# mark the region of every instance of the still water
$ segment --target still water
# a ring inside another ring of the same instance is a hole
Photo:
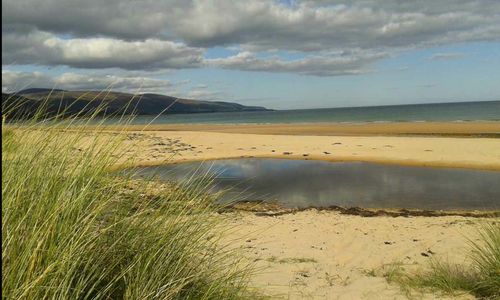
[[[347,207],[378,208],[396,208],[444,210],[454,209],[495,210],[500,209],[500,172],[462,169],[418,167],[413,167],[357,162],[329,162],[306,160],[263,159],[231,159],[205,162],[195,162],[155,167],[146,167],[134,169],[138,176],[155,176],[161,180],[172,180],[184,182],[193,176],[214,176],[213,190],[229,189],[223,200],[254,200],[275,201],[287,207],[324,207],[333,205]]]

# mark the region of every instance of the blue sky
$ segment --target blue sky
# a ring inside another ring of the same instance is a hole
[[[373,66],[373,72],[368,74],[352,76],[320,77],[291,74],[283,74],[210,69],[181,71],[170,76],[176,80],[191,79],[193,84],[204,83],[226,92],[230,98],[249,105],[263,105],[278,109],[335,107],[440,102],[500,100],[500,43],[484,42],[439,47],[405,52],[377,62]],[[432,55],[441,53],[461,54],[459,57],[440,60],[431,60]]]
[[[211,101],[228,101],[279,109],[315,108],[442,102],[500,100],[500,23],[495,22],[500,14],[500,4],[486,0],[458,5],[463,1],[435,4],[431,1],[421,4],[394,5],[395,1],[345,1],[346,5],[325,1],[320,6],[311,1],[278,2],[265,0],[241,2],[214,1],[210,7],[196,2],[171,0],[168,7],[154,1],[131,19],[129,14],[135,2],[112,0],[130,9],[117,12],[118,17],[129,16],[130,27],[114,27],[114,20],[86,20],[84,7],[73,18],[74,9],[64,13],[70,15],[67,20],[53,21],[48,13],[44,20],[44,9],[29,11],[21,8],[31,0],[15,1],[7,0],[1,3],[3,10],[17,16],[16,20],[2,19],[3,49],[2,90],[8,92],[25,87],[52,87],[70,89],[98,89],[107,87],[128,92],[151,92]],[[191,16],[189,23],[166,9],[177,5],[178,9]],[[151,12],[159,12],[159,17],[149,24]],[[65,8],[61,6],[46,7],[47,11]],[[83,5],[83,1],[72,0],[75,6]]]

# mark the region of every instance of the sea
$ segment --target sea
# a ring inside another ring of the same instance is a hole
[[[334,122],[339,123],[399,122],[457,122],[480,121],[500,121],[500,101],[485,101],[483,102],[464,102],[429,104],[403,105],[358,107],[312,109],[241,112],[196,113],[190,114],[168,114],[155,117],[151,116],[137,116],[131,124],[251,124],[294,123]]]

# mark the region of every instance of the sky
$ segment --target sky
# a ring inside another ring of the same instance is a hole
[[[277,109],[290,109],[468,101],[500,100],[500,0],[428,0],[412,1],[390,0],[290,0],[286,1],[260,0],[249,1],[219,0],[190,1],[186,0],[2,0],[2,92],[12,92],[25,88],[40,87],[73,90],[106,89],[136,93],[156,93],[185,98],[214,101],[228,101]]]

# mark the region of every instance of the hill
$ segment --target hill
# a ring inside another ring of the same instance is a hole
[[[87,113],[95,111],[99,107],[103,108],[101,115],[125,114],[146,115],[193,113],[228,112],[257,111],[263,111],[268,110],[264,107],[250,106],[246,106],[236,103],[216,101],[206,101],[176,98],[176,97],[150,93],[137,95],[126,93],[102,91],[72,91],[56,90],[37,88],[33,88],[10,94],[2,93],[2,107],[4,112],[7,106],[16,106],[16,112],[21,112],[25,115],[32,115],[42,104],[46,106],[45,110],[50,116],[64,111],[65,114]]]

